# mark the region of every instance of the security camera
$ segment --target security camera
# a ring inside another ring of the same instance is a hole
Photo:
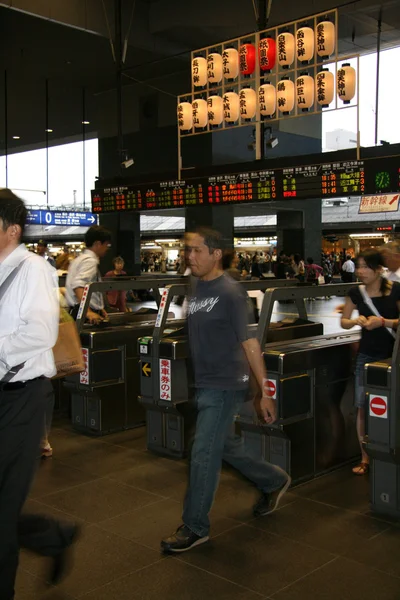
[[[133,165],[134,163],[134,159],[130,158],[121,163],[121,167],[127,169]]]

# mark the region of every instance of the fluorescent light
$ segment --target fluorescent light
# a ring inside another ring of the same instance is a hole
[[[46,129],[45,132],[48,133],[52,133],[53,131],[53,129]]]
[[[386,237],[384,236],[388,234],[382,233],[361,233],[357,234],[350,234],[350,236],[349,237],[354,239],[361,238],[381,238]]]
[[[155,242],[158,243],[174,243],[179,241],[175,239],[174,239],[156,239]]]
[[[16,135],[14,136],[13,137],[14,140],[19,140],[20,138],[21,137]]]
[[[88,125],[91,123],[88,121],[82,121],[82,124],[84,125]]]

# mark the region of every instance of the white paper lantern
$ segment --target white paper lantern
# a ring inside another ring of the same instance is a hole
[[[250,88],[243,88],[239,94],[240,113],[242,119],[250,120],[255,116],[257,108],[257,95],[254,89]]]
[[[318,23],[315,33],[315,43],[316,49],[318,56],[323,58],[327,58],[331,56],[335,50],[336,38],[336,32],[334,23],[327,21],[323,21],[320,23]]]
[[[240,107],[239,106],[239,97],[237,93],[233,92],[227,92],[223,98],[224,118],[227,123],[232,123],[236,122],[239,118]]]
[[[349,104],[352,99],[354,98],[356,89],[356,72],[354,68],[348,63],[346,63],[338,70],[337,75],[337,92],[339,97],[345,104]]]
[[[192,61],[192,82],[195,87],[202,87],[206,85],[207,81],[207,60],[203,57],[195,57]]]
[[[192,129],[193,125],[193,120],[192,107],[191,103],[187,102],[183,102],[178,105],[177,109],[178,123],[179,129],[182,131],[186,131]]]
[[[222,57],[224,78],[229,80],[230,79],[236,79],[238,75],[239,71],[239,55],[238,51],[234,48],[226,48],[223,52]]]
[[[315,93],[317,101],[323,108],[327,108],[333,102],[334,98],[334,75],[327,69],[322,69],[317,75],[315,83]]]
[[[272,117],[276,111],[276,90],[275,86],[270,83],[266,83],[261,85],[259,89],[259,107],[261,115],[267,117]]]
[[[220,96],[214,95],[216,96],[210,96],[207,101],[208,111],[208,121],[211,126],[217,126],[221,124],[223,120],[223,98]]]
[[[296,40],[297,56],[298,60],[304,63],[308,62],[313,58],[314,54],[314,31],[309,27],[305,26],[298,29],[296,33]]]
[[[195,128],[203,128],[207,126],[208,118],[208,112],[207,101],[204,99],[197,99],[192,103],[193,124]]]
[[[313,77],[307,74],[299,76],[296,81],[296,90],[297,104],[298,108],[305,112],[313,106],[314,102],[314,90],[315,86]]]
[[[294,63],[295,49],[295,40],[293,34],[288,32],[284,32],[279,35],[277,39],[277,48],[278,62],[281,67],[287,68]]]
[[[223,73],[223,60],[221,55],[217,53],[212,53],[208,55],[207,62],[207,69],[208,81],[211,83],[217,83],[221,82]]]
[[[277,103],[278,109],[281,113],[286,114],[290,113],[294,109],[295,93],[295,89],[294,82],[289,79],[283,79],[278,82],[277,89]]]

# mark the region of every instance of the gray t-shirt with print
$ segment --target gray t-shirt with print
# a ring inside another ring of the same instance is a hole
[[[248,311],[245,294],[238,283],[225,274],[211,281],[197,280],[193,290],[193,294],[189,299],[188,314],[189,343],[193,363],[195,383],[195,388],[201,388],[229,390],[239,390],[247,388],[249,379],[249,367],[241,344],[248,339]]]

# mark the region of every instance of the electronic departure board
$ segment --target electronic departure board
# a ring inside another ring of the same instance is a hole
[[[315,164],[292,167],[213,176],[208,178],[195,178],[184,181],[170,181],[108,188],[92,191],[92,201],[93,213],[177,208],[202,205],[231,204],[318,198],[330,198],[400,192],[400,157],[394,157]]]

